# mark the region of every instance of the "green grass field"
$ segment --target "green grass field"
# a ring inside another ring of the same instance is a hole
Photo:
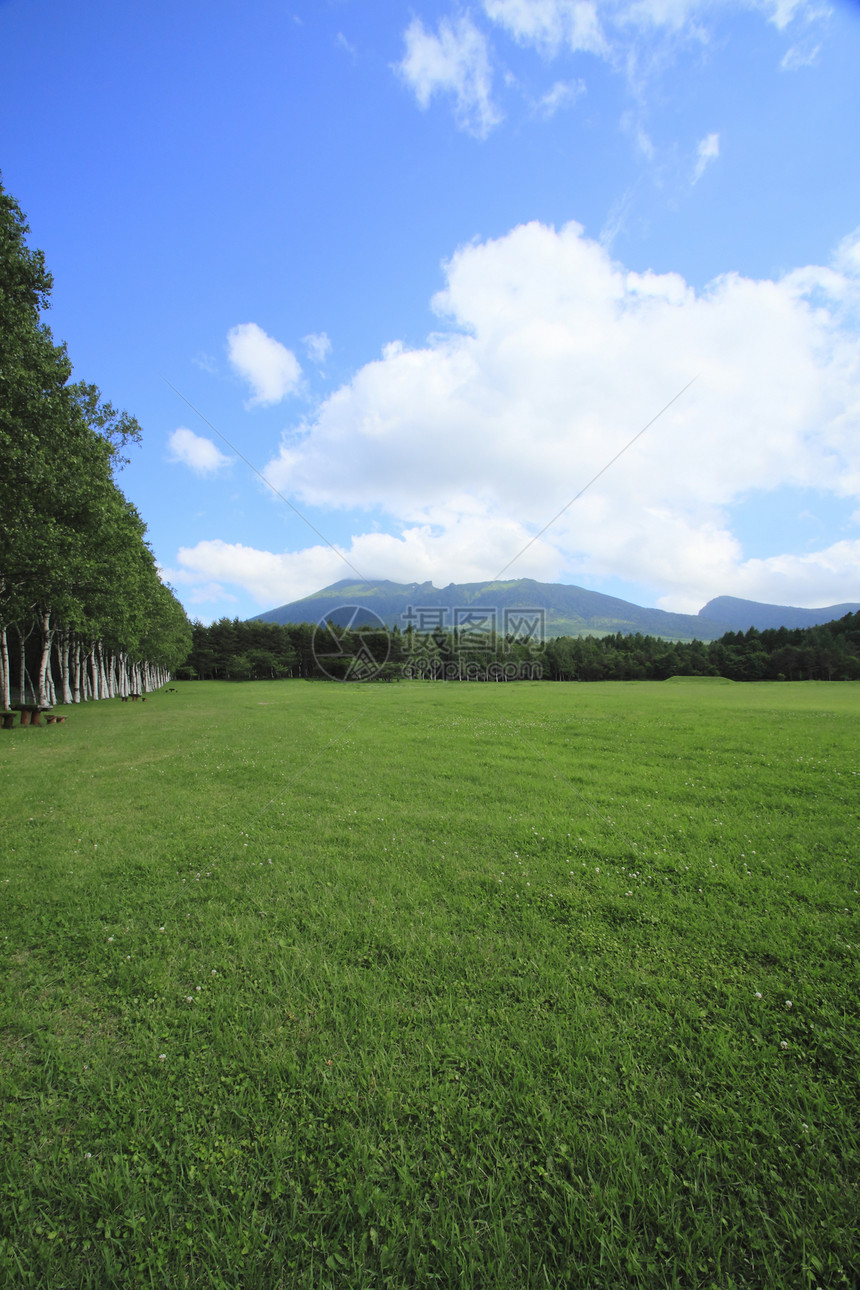
[[[2,959],[0,1285],[13,1287],[458,1288],[855,1288],[860,1282],[858,807],[860,684],[745,685],[683,682],[574,685],[187,683],[142,705],[104,702],[70,710],[65,726],[0,732]]]

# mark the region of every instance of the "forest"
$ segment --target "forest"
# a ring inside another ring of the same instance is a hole
[[[52,279],[41,252],[27,247],[28,225],[16,200],[0,185],[0,476],[3,486],[0,520],[0,706],[8,710],[14,701],[43,707],[142,691],[162,684],[187,655],[191,642],[190,624],[175,595],[160,579],[141,516],[118,487],[115,477],[125,463],[124,449],[141,438],[139,423],[104,400],[95,385],[72,380],[72,366],[65,345],[56,343],[41,315],[49,308]]]
[[[674,642],[643,634],[552,638],[547,642],[482,633],[465,636],[443,631],[427,634],[364,628],[351,631],[331,626],[322,629],[311,624],[286,625],[223,619],[209,626],[194,622],[190,654],[176,676],[187,679],[264,680],[286,677],[391,680],[407,677],[446,680],[503,680],[523,677],[556,681],[664,680],[672,676],[713,676],[738,681],[860,680],[860,612],[827,624],[807,629],[774,629],[729,633],[714,641]],[[356,658],[372,659],[376,665],[363,670],[353,667]]]

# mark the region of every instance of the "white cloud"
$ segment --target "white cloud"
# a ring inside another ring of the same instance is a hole
[[[193,547],[179,549],[177,556],[177,566],[170,571],[172,582],[184,587],[235,585],[245,590],[262,606],[270,608],[300,597],[348,574],[349,570],[328,547],[319,546],[303,551],[300,555],[278,554],[253,548],[239,543],[229,543],[216,539],[200,541]]]
[[[692,183],[698,183],[708,165],[720,156],[719,133],[711,133],[700,141],[697,148],[697,156]]]
[[[721,5],[711,0],[531,0],[484,0],[483,7],[488,18],[506,29],[520,42],[537,48],[547,55],[555,55],[564,49],[608,55],[616,51],[619,40],[633,28],[656,29],[678,32],[685,28],[694,33],[699,30],[701,21],[719,11]],[[815,0],[741,0],[743,7],[759,12],[781,30],[799,16],[813,19],[825,16]]]
[[[750,4],[753,8],[761,7],[771,22],[780,30],[784,29],[797,17],[801,15],[814,18],[822,16],[820,7],[810,3],[806,0],[764,0],[760,5]]]
[[[301,368],[294,354],[279,342],[268,335],[256,323],[245,323],[232,328],[227,336],[229,361],[234,369],[250,386],[254,393],[248,405],[271,405],[279,402],[296,389],[301,377]]]
[[[537,105],[538,113],[548,120],[562,108],[573,104],[587,91],[583,80],[576,81],[558,81],[542,96]]]
[[[652,140],[645,129],[638,112],[627,111],[623,114],[620,123],[622,128],[633,140],[638,154],[647,161],[653,161],[655,154],[655,148]]]
[[[725,0],[482,0],[482,18],[522,46],[532,48],[547,60],[588,54],[606,61],[614,71],[626,77],[631,94],[640,106],[647,97],[648,82],[673,65],[679,49],[689,42],[707,46],[720,15],[738,6],[761,16],[782,32],[803,33],[785,53],[781,66],[789,71],[813,63],[820,52],[814,37],[830,13],[820,0]],[[452,95],[459,126],[483,140],[504,115],[492,100],[493,54],[487,35],[468,14],[455,19],[442,18],[436,35],[425,28],[420,18],[414,18],[404,34],[406,53],[395,69],[413,90],[421,107],[426,108],[436,93]],[[557,81],[537,99],[548,118],[569,96],[562,87],[576,87],[576,96],[584,91],[583,81]],[[633,132],[647,158],[654,151],[643,127]],[[502,78],[509,88],[518,84],[509,70]]]
[[[837,249],[834,259],[834,264],[841,274],[846,274],[849,278],[860,277],[860,227],[842,239]]]
[[[218,366],[214,357],[203,352],[199,352],[192,360],[197,367],[211,375],[217,374],[218,370]]]
[[[821,49],[821,44],[806,41],[790,47],[781,61],[780,66],[782,70],[793,71],[816,65]]]
[[[221,540],[206,540],[178,551],[176,568],[166,571],[175,585],[189,589],[188,598],[192,604],[215,598],[211,590],[230,583],[245,590],[265,609],[299,599],[343,578],[386,578],[401,583],[433,581],[440,586],[456,581],[473,581],[485,579],[487,543],[514,556],[529,541],[530,535],[523,527],[503,518],[489,521],[481,515],[459,515],[442,531],[429,524],[405,528],[399,535],[375,532],[356,535],[340,555],[329,546],[319,544],[292,552],[275,553]],[[517,566],[516,577],[553,578],[560,573],[563,562],[553,549],[538,541]]]
[[[331,342],[326,332],[309,334],[302,339],[310,359],[317,364],[323,364],[331,351],[332,347]]]
[[[213,441],[205,437],[197,435],[187,427],[180,427],[173,432],[168,441],[169,460],[185,464],[197,474],[203,476],[214,474],[230,464],[230,459],[220,451]]]
[[[446,265],[447,283],[433,305],[449,326],[417,350],[394,344],[327,399],[299,438],[288,436],[265,472],[276,486],[318,507],[381,507],[392,519],[392,533],[354,537],[350,557],[365,576],[453,580],[491,578],[696,374],[699,380],[505,575],[572,579],[588,574],[619,577],[663,590],[669,601],[702,603],[715,594],[746,594],[809,603],[816,575],[835,599],[851,599],[857,576],[856,544],[846,543],[801,557],[775,551],[768,561],[748,561],[730,526],[730,506],[753,491],[800,485],[860,499],[860,373],[856,360],[860,294],[858,239],[843,242],[834,266],[805,266],[774,282],[724,275],[698,294],[678,274],[630,273],[572,223],[559,231],[532,223],[496,240],[465,247]],[[314,586],[345,576],[332,552],[286,556],[291,579],[307,560]]]
[[[485,138],[502,117],[491,99],[492,71],[486,38],[467,16],[452,21],[443,18],[436,35],[426,30],[420,19],[415,18],[405,32],[406,53],[396,68],[414,93],[420,106],[426,108],[436,93],[453,95],[457,120],[461,127],[479,138]]]
[[[598,5],[590,0],[484,0],[484,10],[488,18],[505,28],[522,44],[535,46],[548,55],[554,55],[563,47],[573,52],[582,51],[600,54],[607,53],[607,46],[598,15]]]
[[[860,541],[844,540],[818,551],[801,555],[789,554],[744,561],[731,569],[731,594],[740,598],[776,604],[788,604],[812,608],[857,601],[857,581],[860,568]],[[678,612],[697,612],[703,603],[701,597],[674,594],[661,599],[658,606]]]

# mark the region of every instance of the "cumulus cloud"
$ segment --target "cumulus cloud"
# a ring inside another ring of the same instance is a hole
[[[710,163],[719,157],[719,133],[711,133],[700,141],[697,148],[697,154],[692,183],[697,183]]]
[[[302,339],[310,359],[318,364],[322,364],[331,352],[332,346],[330,340],[326,332],[309,334]]]
[[[301,376],[301,368],[294,354],[279,342],[268,335],[256,323],[244,323],[231,329],[227,338],[229,362],[239,376],[248,383],[253,391],[249,405],[271,405],[280,402],[298,386]]]
[[[213,441],[203,436],[199,436],[186,427],[180,427],[171,434],[168,442],[169,460],[182,463],[201,476],[213,475],[230,464],[230,459],[220,451]]]
[[[188,600],[212,598],[199,592],[227,583],[242,587],[262,606],[270,608],[299,599],[343,578],[385,578],[402,583],[432,581],[441,586],[456,581],[482,581],[486,576],[486,542],[514,554],[530,541],[526,528],[503,518],[489,520],[483,516],[457,515],[444,530],[429,524],[404,528],[397,536],[382,532],[359,533],[339,552],[326,545],[318,544],[292,552],[277,553],[219,540],[206,540],[178,551],[177,566],[168,571],[173,584],[191,589]],[[517,577],[552,578],[561,572],[563,561],[550,546],[536,542],[518,565]]]
[[[767,561],[749,561],[731,527],[731,507],[756,490],[810,486],[843,498],[860,497],[860,374],[856,358],[860,295],[860,240],[846,240],[832,266],[805,266],[775,281],[724,275],[698,293],[677,274],[628,271],[573,223],[558,231],[533,222],[500,238],[462,248],[446,266],[446,284],[433,303],[444,327],[420,349],[394,345],[329,397],[299,435],[289,434],[265,472],[277,487],[317,507],[382,508],[391,518],[392,533],[355,537],[350,558],[367,577],[492,578],[695,374],[699,380],[505,575],[577,580],[588,574],[617,577],[662,589],[674,606],[730,592],[768,600],[767,585],[795,604],[850,598],[857,576],[857,546],[849,541],[800,557],[775,551]],[[325,569],[313,565],[316,583],[344,576],[324,551]],[[317,559],[297,552],[288,561]]]
[[[461,127],[479,138],[485,138],[502,117],[492,101],[492,71],[486,37],[467,16],[453,21],[442,19],[436,35],[426,30],[420,19],[414,18],[405,32],[406,53],[396,68],[405,82],[412,89],[420,106],[426,109],[435,94],[453,95],[457,120]]]

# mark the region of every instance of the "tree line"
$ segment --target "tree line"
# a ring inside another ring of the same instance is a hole
[[[251,680],[296,677],[308,679],[397,679],[401,677],[501,681],[526,678],[558,681],[663,680],[671,676],[720,676],[737,681],[774,680],[860,680],[860,612],[822,626],[729,632],[714,642],[676,642],[641,634],[552,638],[544,644],[527,638],[500,637],[492,633],[470,636],[442,630],[426,634],[365,628],[348,631],[340,628],[222,619],[210,625],[193,623],[191,651],[176,676],[189,679]],[[365,660],[364,668],[356,666],[356,660]]]
[[[41,315],[49,308],[52,279],[41,252],[27,247],[28,226],[19,205],[0,183],[0,477],[4,481],[0,520],[0,703],[7,710],[14,699],[45,707],[155,688],[186,658],[191,644],[190,625],[180,603],[159,577],[142,518],[117,485],[114,476],[125,463],[124,448],[141,437],[138,422],[102,399],[95,385],[72,381],[72,366],[64,344],[56,344]]]
[[[629,635],[613,634],[602,637],[556,638],[548,643],[546,653],[547,676],[554,680],[663,680],[673,676],[715,676],[737,681],[860,680],[860,612],[827,624],[803,629],[774,629],[728,632],[715,641],[672,642],[638,633]]]

